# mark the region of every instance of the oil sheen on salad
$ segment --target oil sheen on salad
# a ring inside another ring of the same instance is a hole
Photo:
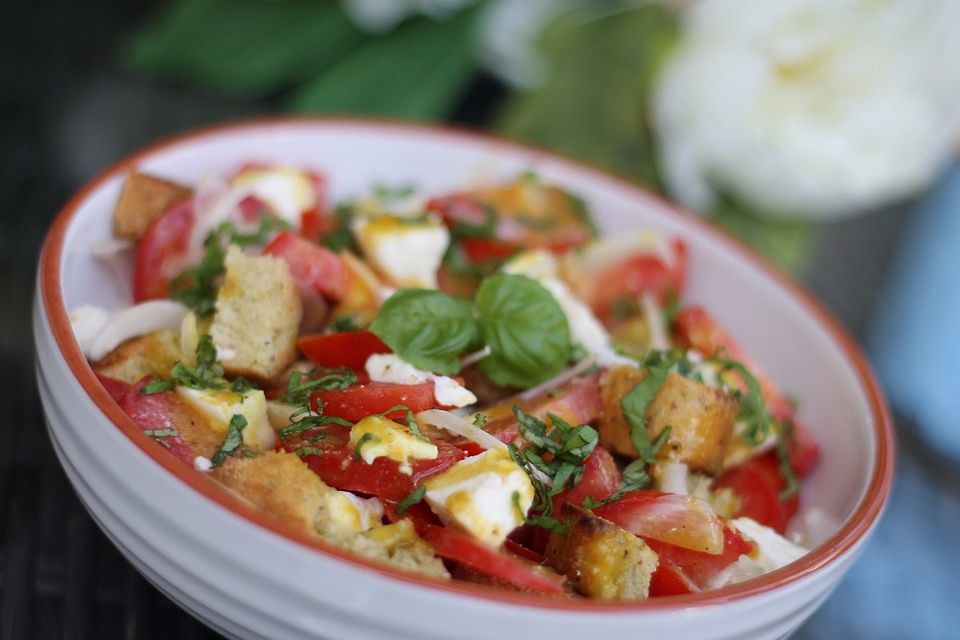
[[[349,201],[331,203],[325,175],[299,166],[239,162],[233,174],[200,176],[190,186],[136,171],[128,175],[114,211],[114,235],[93,249],[103,259],[132,254],[131,303],[118,311],[83,305],[70,313],[76,337],[104,387],[157,447],[288,527],[367,558],[422,575],[553,597],[637,600],[716,589],[773,571],[799,558],[814,543],[824,515],[800,510],[799,486],[818,462],[819,447],[796,414],[796,407],[704,307],[684,303],[688,251],[683,241],[640,230],[599,237],[587,201],[530,171],[494,184],[423,195],[411,184],[375,184]]]

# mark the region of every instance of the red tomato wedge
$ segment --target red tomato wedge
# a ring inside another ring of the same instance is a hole
[[[142,430],[149,432],[159,432],[176,429],[176,425],[188,420],[195,420],[196,416],[182,404],[178,396],[171,391],[147,395],[140,395],[141,388],[151,380],[152,376],[148,375],[131,387],[119,403],[122,408]],[[195,455],[191,448],[178,436],[160,436],[149,434],[159,444],[165,448],[177,459],[192,468]]]
[[[391,349],[374,334],[369,331],[358,331],[337,333],[308,335],[298,338],[297,347],[314,363],[324,367],[347,367],[356,371],[363,371],[365,363],[370,355],[381,353],[391,353]]]
[[[461,241],[461,247],[471,262],[476,263],[483,262],[489,260],[502,260],[508,258],[519,248],[517,244],[503,241],[481,238],[468,238]]]
[[[708,580],[735,561],[743,554],[750,554],[753,550],[753,544],[729,526],[724,526],[723,531],[723,549],[721,553],[715,554],[704,553],[666,543],[653,539],[645,539],[647,543],[658,555],[661,563],[675,568],[681,575],[699,588],[705,588]]]
[[[182,272],[186,266],[186,255],[190,232],[194,221],[194,198],[188,198],[167,210],[149,226],[143,237],[137,245],[135,256],[133,288],[133,297],[135,302],[169,297],[172,280]]]
[[[661,558],[655,571],[651,578],[649,593],[650,597],[688,594],[700,591],[699,587],[674,564],[668,560]]]
[[[453,561],[490,576],[525,589],[547,594],[563,595],[564,578],[550,570],[505,552],[495,549],[475,540],[467,534],[449,528],[432,525],[424,528],[421,536],[433,546],[438,555],[445,559]]]
[[[355,385],[346,389],[315,392],[311,397],[311,404],[316,410],[318,401],[322,403],[324,414],[334,416],[355,422],[369,415],[382,413],[397,405],[403,405],[410,408],[415,413],[429,409],[439,407],[434,395],[434,384],[430,382],[412,385],[370,382]],[[395,412],[388,415],[391,419],[402,418],[403,412]]]
[[[346,295],[349,282],[349,273],[342,259],[330,250],[292,232],[286,231],[281,233],[263,249],[265,254],[279,257],[288,263],[292,274],[299,287],[303,290],[316,290],[335,300],[339,300]]]
[[[636,491],[625,494],[621,499],[594,510],[596,514],[633,533],[640,536],[711,554],[720,554],[723,550],[723,524],[706,502],[699,498],[653,491]]]
[[[131,386],[125,382],[106,376],[96,373],[96,377],[114,400],[118,403],[123,399],[128,392]]]
[[[798,476],[802,477],[808,474],[816,464],[820,456],[820,448],[810,431],[800,422],[793,420],[793,438],[788,442],[788,446],[791,465]]]
[[[398,501],[410,494],[418,483],[425,478],[440,472],[462,459],[464,455],[458,448],[441,441],[434,441],[438,448],[438,457],[431,460],[411,460],[412,474],[402,473],[398,461],[383,457],[377,458],[370,464],[354,456],[354,451],[348,447],[350,429],[343,427],[325,429],[325,437],[312,443],[309,435],[290,439],[282,444],[286,450],[302,454],[302,445],[319,449],[319,454],[301,455],[301,459],[327,484],[338,489],[376,496],[387,500]]]
[[[309,240],[314,241],[318,241],[324,236],[333,228],[334,222],[330,215],[318,208],[314,208],[302,213],[300,219],[300,234]]]
[[[597,446],[584,462],[584,471],[580,483],[571,489],[555,497],[555,508],[559,509],[560,504],[567,503],[580,507],[584,499],[591,497],[598,501],[608,497],[617,490],[622,481],[621,474],[611,454],[604,448]]]
[[[779,495],[786,485],[779,471],[779,462],[776,452],[770,452],[749,460],[743,464],[727,471],[714,482],[713,488],[730,488],[739,500],[740,506],[734,517],[747,517],[783,533],[799,506],[799,497],[795,496],[786,501],[780,500]]]
[[[608,317],[612,303],[619,298],[627,298],[634,299],[644,294],[653,294],[662,303],[666,302],[669,296],[682,294],[686,278],[687,266],[687,252],[685,243],[676,239],[672,244],[673,252],[673,264],[667,264],[660,255],[651,253],[640,253],[629,257],[599,272],[593,279],[599,284],[593,295],[592,305],[597,315],[603,318]]]

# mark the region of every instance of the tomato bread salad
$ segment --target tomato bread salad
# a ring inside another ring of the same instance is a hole
[[[795,403],[777,388],[705,308],[683,303],[687,260],[685,243],[644,231],[599,238],[584,200],[534,174],[423,199],[410,187],[373,186],[368,193],[331,208],[324,175],[287,165],[246,164],[227,177],[207,176],[191,187],[135,171],[127,177],[114,212],[114,237],[95,249],[102,256],[125,250],[133,254],[132,304],[118,311],[83,305],[69,315],[78,341],[103,385],[143,432],[178,461],[277,520],[309,536],[409,572],[556,597],[632,600],[705,591],[765,574],[798,559],[813,541],[797,526],[800,482],[818,460],[818,446],[795,416]]]

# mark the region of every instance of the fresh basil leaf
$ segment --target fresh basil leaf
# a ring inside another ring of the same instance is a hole
[[[550,292],[533,279],[522,275],[496,274],[484,280],[477,292],[475,302],[483,342],[490,348],[491,354],[480,362],[481,370],[495,383],[505,386],[529,388],[557,375],[568,363],[571,353],[570,331],[566,316]]]
[[[477,327],[470,305],[462,300],[457,300],[439,291],[426,289],[400,289],[385,302],[369,329],[388,345],[400,358],[420,369],[445,374],[457,374],[460,370],[460,356],[477,340]]]
[[[740,362],[728,359],[714,357],[709,360],[720,365],[725,369],[735,371],[747,386],[747,394],[741,394],[741,409],[739,417],[747,422],[748,427],[744,435],[744,439],[750,446],[757,446],[765,440],[770,431],[771,419],[763,398],[761,386],[755,376]]]
[[[165,392],[173,389],[176,385],[172,380],[152,379],[141,387],[139,393],[142,396]]]

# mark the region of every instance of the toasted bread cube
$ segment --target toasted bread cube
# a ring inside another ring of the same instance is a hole
[[[133,240],[138,240],[143,237],[148,227],[171,206],[186,199],[191,193],[190,189],[176,183],[138,172],[132,172],[126,179],[114,212],[114,228],[116,235]]]
[[[648,406],[646,413],[648,436],[652,442],[667,426],[672,428],[666,443],[658,453],[658,458],[674,460],[685,463],[693,470],[713,474],[721,470],[725,453],[739,410],[739,403],[731,394],[670,372]],[[631,367],[617,367],[605,373],[601,380],[601,397],[603,408],[598,423],[601,445],[618,454],[635,458],[637,453],[630,436],[630,426],[622,414],[620,399],[647,376],[647,371]]]
[[[259,508],[286,524],[309,535],[317,536],[341,548],[414,572],[437,577],[449,577],[444,565],[435,555],[432,548],[416,534],[411,522],[406,520],[387,526],[378,524],[383,512],[372,507],[370,503],[380,501],[363,499],[328,486],[294,453],[270,451],[253,458],[233,457],[210,473],[213,478]]]
[[[546,563],[568,578],[574,590],[583,596],[615,600],[641,599],[648,597],[650,581],[658,563],[658,556],[641,538],[584,509],[565,504],[560,513],[561,518],[570,528],[566,534],[552,533],[545,551]]]
[[[296,355],[296,339],[301,316],[301,303],[295,282],[286,263],[281,259],[270,256],[246,256],[237,246],[230,246],[225,257],[225,276],[215,304],[215,313],[210,333],[218,352],[218,359],[229,376],[242,376],[260,381],[269,381],[285,370],[293,361]]]
[[[670,435],[658,454],[658,458],[674,460],[687,464],[691,469],[714,475],[721,470],[728,441],[740,409],[738,400],[728,393],[671,372],[648,406],[646,414],[649,439],[654,440],[666,427],[671,427]]]
[[[375,527],[343,542],[342,547],[371,559],[378,560],[408,571],[424,575],[441,578],[451,577],[444,564],[435,554],[434,550],[428,543],[418,536],[410,519],[404,519],[392,524]]]
[[[179,333],[171,330],[159,330],[126,340],[100,360],[93,364],[94,371],[102,375],[131,384],[135,383],[149,374],[165,378],[169,376],[172,367],[182,358]]]

